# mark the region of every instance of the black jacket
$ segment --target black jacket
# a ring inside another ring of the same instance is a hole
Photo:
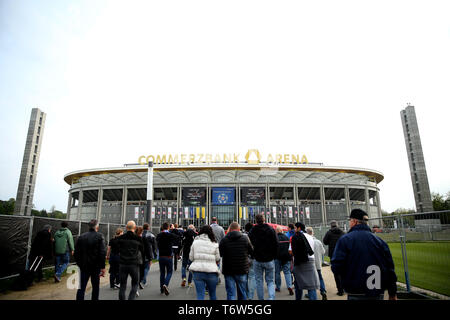
[[[144,247],[143,243],[142,238],[138,236],[132,231],[128,231],[118,238],[118,243],[120,259],[120,264],[129,265],[139,265],[139,251],[141,256],[145,257]]]
[[[45,258],[43,259],[48,259],[52,258],[53,252],[53,246],[51,233],[47,230],[40,230],[36,235],[32,243],[30,252],[30,256],[34,257],[38,256],[42,256]]]
[[[273,228],[267,224],[264,223],[255,225],[250,231],[248,235],[250,239],[254,249],[254,259],[259,262],[268,262],[276,259],[278,251],[278,238]]]
[[[190,250],[195,237],[197,236],[197,233],[193,230],[188,228],[184,233],[183,236],[182,244],[183,256],[185,257],[189,257]]]
[[[281,261],[282,265],[289,261],[291,260],[291,256],[289,253],[289,248],[290,240],[286,235],[282,233],[278,233],[277,235],[278,237],[279,245],[278,249],[277,260]]]
[[[221,241],[219,245],[219,249],[221,257],[223,258],[222,263],[222,271],[224,275],[236,275],[247,274],[249,270],[249,264],[248,255],[253,253],[253,248],[247,236],[238,231],[232,231],[227,234]]]
[[[331,268],[334,273],[340,275],[344,289],[348,294],[364,294],[368,296],[376,296],[382,294],[386,288],[390,295],[395,295],[397,290],[396,283],[397,279],[394,268],[394,264],[390,250],[387,244],[380,238],[372,233],[370,229],[367,225],[355,225],[347,234],[340,238],[336,245],[334,253],[331,260]],[[368,286],[368,282],[373,284],[376,273],[375,269],[379,270],[380,282],[379,280],[380,287]]]
[[[294,259],[294,265],[299,265],[299,264],[307,262],[309,258],[309,255],[313,255],[314,254],[313,249],[310,245],[304,234],[301,232],[296,232],[291,238],[291,246],[292,252]]]
[[[82,270],[95,269],[105,269],[106,250],[104,238],[102,234],[97,232],[94,230],[90,230],[79,237],[75,245],[74,256],[75,260],[77,264]]]
[[[183,232],[181,230],[177,229],[170,229],[172,230],[168,231],[174,235],[175,235],[173,246],[177,246],[179,250],[181,248],[182,242]]]
[[[336,227],[331,227],[331,228],[325,235],[323,239],[323,243],[324,245],[328,245],[328,256],[331,258],[333,255],[334,250],[337,242],[341,236],[345,234],[340,228]]]
[[[156,238],[156,242],[158,247],[159,252],[159,256],[162,257],[172,256],[172,252],[173,252],[172,246],[175,244],[178,239],[176,235],[172,233],[163,231],[164,232],[159,233]]]
[[[153,234],[153,233],[148,230],[144,230],[142,236],[142,238],[144,242],[144,245],[146,242],[148,247],[147,249],[143,248],[146,252],[146,261],[151,261],[151,260],[156,258],[156,238]]]

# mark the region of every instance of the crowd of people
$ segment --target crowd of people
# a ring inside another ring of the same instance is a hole
[[[62,228],[55,233],[55,283],[60,281],[72,254],[80,270],[80,285],[76,296],[77,300],[83,300],[89,278],[92,285],[92,300],[98,300],[100,277],[105,275],[105,261],[109,261],[110,288],[119,290],[118,298],[132,300],[139,296],[139,291],[148,286],[147,278],[153,260],[157,260],[159,264],[160,280],[159,287],[160,293],[169,296],[169,287],[173,272],[181,260],[181,287],[195,288],[197,299],[203,301],[208,294],[210,300],[217,300],[216,289],[223,274],[227,300],[252,300],[256,297],[260,300],[265,300],[265,286],[268,300],[275,300],[275,293],[282,290],[281,271],[284,276],[287,292],[297,300],[301,300],[305,291],[308,299],[317,301],[319,292],[323,300],[327,300],[327,292],[322,274],[323,256],[327,245],[338,296],[347,294],[349,300],[374,299],[383,299],[385,290],[388,290],[389,299],[396,300],[396,278],[392,256],[386,243],[371,232],[368,223],[368,216],[363,210],[353,209],[349,218],[350,230],[346,234],[333,221],[322,242],[314,236],[314,230],[300,222],[288,225],[289,231],[284,233],[280,226],[275,229],[265,222],[264,214],[255,215],[255,224],[247,223],[242,229],[238,222],[232,222],[225,231],[214,216],[210,225],[204,225],[197,231],[193,224],[184,229],[176,224],[163,223],[156,237],[149,229],[149,223],[138,227],[134,221],[127,222],[125,231],[119,228],[107,245],[102,234],[98,232],[99,225],[95,219],[89,222],[89,231],[81,235],[75,243],[66,222],[62,222]],[[30,254],[30,261],[37,256],[49,256],[47,245],[52,242],[50,234],[51,227],[47,226],[35,238]],[[131,288],[126,298],[127,279],[131,277]],[[38,270],[38,278],[42,278],[42,271]]]

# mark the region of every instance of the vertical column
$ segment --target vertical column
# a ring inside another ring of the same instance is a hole
[[[181,206],[181,188],[180,183],[177,187],[177,205],[178,209],[177,216],[177,222],[179,225],[182,224],[182,215],[180,215],[180,213],[181,211],[184,215],[184,211],[182,207]]]
[[[102,205],[103,199],[103,187],[99,187],[101,188],[98,191],[97,209],[96,218],[96,219],[99,223],[101,220]]]
[[[378,189],[376,193],[377,210],[379,220],[378,221],[378,225],[381,227],[383,227],[383,222],[381,208],[379,192]]]
[[[350,204],[349,189],[347,184],[345,187],[345,198],[347,214],[346,216],[348,217],[350,216],[351,208]]]
[[[295,211],[299,209],[295,209],[298,208],[298,187],[296,183],[294,186],[294,191],[293,189],[294,197],[293,195],[294,201],[294,205],[293,212],[294,222],[296,222],[298,218],[297,216],[296,218]]]
[[[370,219],[370,209],[369,192],[367,186],[365,189],[365,198],[366,208],[366,212]]]
[[[82,216],[81,218],[82,212],[83,196],[83,191],[84,190],[80,189],[79,194],[78,211],[78,219],[81,220],[82,220]]]
[[[122,205],[121,218],[121,223],[124,224],[126,223],[125,218],[126,220],[127,204],[127,190],[128,192],[127,186],[124,186],[123,189]]]
[[[266,184],[266,208],[270,209],[269,210],[269,220],[268,218],[266,222],[270,222],[272,218],[272,208],[270,206],[270,191],[269,184]],[[267,214],[266,212],[266,216],[267,218]]]
[[[210,184],[207,184],[206,191],[207,191],[206,200],[207,201],[206,205],[206,209],[205,223],[209,225],[210,224],[211,208],[210,194],[211,190]]]
[[[326,216],[327,218],[326,212],[325,197],[324,186],[322,185],[320,185],[320,198],[321,202],[322,216],[322,220],[324,225],[327,224],[327,221]]]
[[[239,224],[241,223],[239,219],[239,212],[241,205],[241,195],[240,184],[238,184],[237,189],[238,194],[237,199],[237,203],[236,214],[235,212],[236,216],[236,222],[237,220]]]
[[[67,216],[66,214],[67,220],[70,220],[71,216],[70,218],[70,213],[72,201],[72,195],[70,191],[69,192],[68,202],[67,211]]]

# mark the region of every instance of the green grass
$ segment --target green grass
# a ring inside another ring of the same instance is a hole
[[[450,241],[434,241],[432,242],[410,242],[406,243],[406,250],[409,272],[410,285],[425,289],[445,295],[450,296]],[[400,243],[390,242],[389,245],[395,266],[395,270],[399,281],[405,283],[405,276],[402,257],[401,247]]]

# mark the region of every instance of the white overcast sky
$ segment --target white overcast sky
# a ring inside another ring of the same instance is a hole
[[[34,201],[36,208],[49,210],[52,205],[65,212],[69,187],[62,179],[66,173],[82,169],[121,166],[125,163],[135,163],[140,155],[171,153],[212,152],[245,152],[250,148],[257,148],[264,153],[285,153],[306,154],[309,161],[330,165],[368,168],[381,171],[386,178],[379,184],[382,209],[392,211],[400,207],[415,208],[400,114],[408,102],[415,106],[431,191],[443,193],[450,191],[449,157],[450,85],[450,1],[260,1],[62,1],[0,0],[0,199],[5,200],[16,195],[30,113],[33,107],[40,107],[47,115]]]

